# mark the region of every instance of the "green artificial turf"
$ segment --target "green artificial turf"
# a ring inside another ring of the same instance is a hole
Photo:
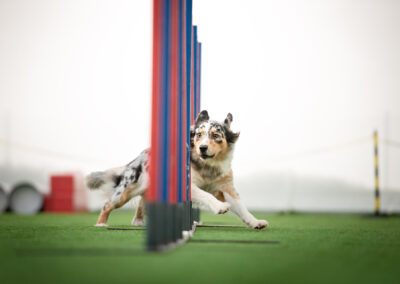
[[[400,283],[400,218],[396,216],[385,218],[367,218],[357,215],[276,214],[260,214],[256,217],[268,219],[271,225],[267,230],[257,231],[246,228],[197,228],[193,240],[253,240],[278,241],[279,243],[262,244],[189,242],[172,251],[161,253],[149,253],[144,250],[144,244],[146,231],[115,231],[93,227],[98,214],[57,215],[53,214],[40,214],[36,216],[18,216],[10,214],[0,215],[0,283],[76,283],[181,283],[185,282],[196,283],[251,283],[255,282],[272,283]],[[202,213],[202,221],[206,224],[219,224],[242,225],[235,217],[230,215],[216,216]],[[133,212],[120,211],[112,214],[110,220],[110,226],[121,227],[129,227]]]

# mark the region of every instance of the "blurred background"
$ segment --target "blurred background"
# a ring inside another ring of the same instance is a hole
[[[199,39],[202,43],[202,109],[207,109],[213,119],[223,120],[229,111],[234,115],[233,129],[242,132],[237,144],[233,166],[238,191],[250,209],[267,211],[374,212],[374,152],[372,134],[377,129],[379,137],[379,163],[382,213],[400,213],[400,19],[398,15],[400,1],[374,1],[209,1],[194,1],[193,23],[199,26]],[[51,177],[73,175],[78,182],[87,173],[126,164],[149,145],[150,123],[152,1],[0,0],[0,184],[6,193],[22,182],[28,183],[44,194],[50,193]],[[101,209],[103,199],[99,192],[79,191],[89,210]]]

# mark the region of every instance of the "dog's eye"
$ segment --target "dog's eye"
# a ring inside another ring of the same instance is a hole
[[[214,139],[218,139],[219,137],[219,135],[214,133],[212,135],[213,140]]]
[[[201,133],[197,133],[197,138],[199,138],[203,135]]]

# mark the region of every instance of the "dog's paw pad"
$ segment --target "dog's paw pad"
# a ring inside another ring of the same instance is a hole
[[[133,226],[145,226],[145,223],[143,219],[134,219],[131,224]]]
[[[229,211],[230,207],[231,206],[227,203],[222,203],[221,206],[220,205],[216,213],[219,214],[224,214]]]
[[[269,223],[265,220],[258,220],[252,224],[251,227],[255,229],[260,230],[269,226]]]
[[[99,223],[94,225],[96,227],[106,227],[109,225],[105,223]]]

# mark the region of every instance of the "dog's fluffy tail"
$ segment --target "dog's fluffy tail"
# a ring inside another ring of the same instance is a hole
[[[107,176],[106,172],[100,171],[98,172],[94,172],[87,175],[85,181],[86,181],[86,185],[89,189],[93,190],[95,189],[99,189],[102,185],[106,183]]]
[[[85,177],[85,181],[87,188],[92,189],[90,190],[103,189],[110,189],[116,186],[119,182],[121,174],[123,170],[123,166],[119,168],[115,168],[104,171],[93,172]]]

